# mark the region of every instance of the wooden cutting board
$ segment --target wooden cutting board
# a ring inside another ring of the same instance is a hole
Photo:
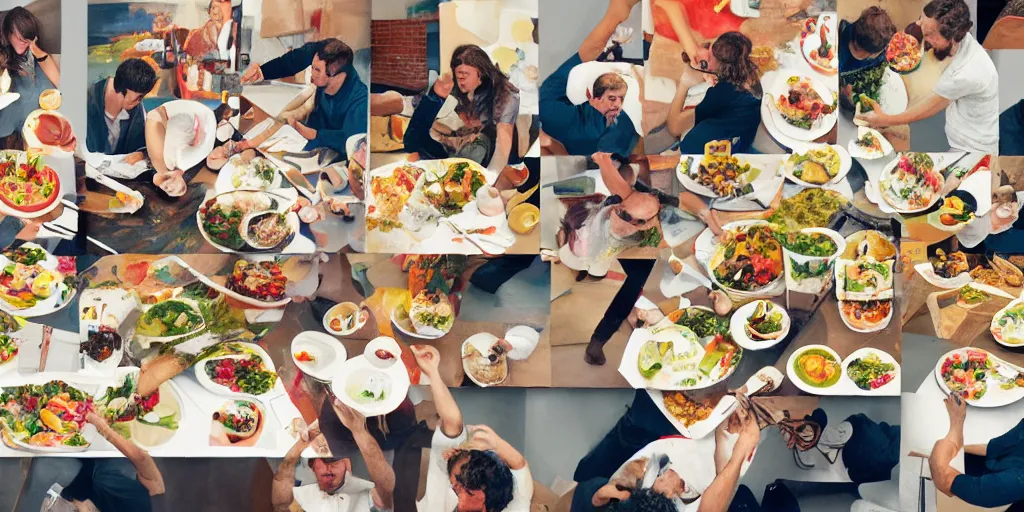
[[[956,297],[959,290],[945,290],[929,294],[926,301],[936,336],[949,340],[958,345],[965,346],[970,345],[979,337],[985,335],[989,330],[993,316],[1001,309],[1010,303],[1010,299],[1002,297],[993,296],[991,300],[972,309],[968,309],[956,304]]]

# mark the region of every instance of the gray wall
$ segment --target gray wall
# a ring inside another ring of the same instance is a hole
[[[542,50],[539,63],[541,81],[545,78],[576,52],[583,40],[604,16],[608,0],[549,0],[540,2],[539,38]],[[634,8],[626,24],[634,30],[632,41],[624,47],[624,58],[642,59],[642,43],[641,16],[643,3]]]
[[[61,56],[61,83],[59,88],[63,99],[60,110],[70,121],[78,139],[84,142],[86,129],[87,95],[87,85],[84,80],[87,75],[87,3],[82,0],[63,0],[62,5],[61,16],[63,28],[62,39],[63,52]]]

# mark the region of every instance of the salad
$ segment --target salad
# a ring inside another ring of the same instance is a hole
[[[743,228],[726,230],[719,237],[721,242],[711,262],[713,276],[717,282],[725,287],[745,291],[752,291],[765,287],[780,277],[783,268],[781,246],[770,226],[759,224]]]
[[[85,416],[92,406],[92,397],[62,381],[54,380],[42,385],[25,385],[12,388],[4,388],[0,394],[0,425],[5,443],[9,445],[14,441],[31,446],[52,448],[57,447],[84,448],[91,444],[81,435],[86,423]]]
[[[746,320],[745,330],[748,336],[753,340],[771,340],[778,339],[783,333],[785,329],[785,316],[781,308],[771,301],[765,300],[758,300],[751,315]]]
[[[277,171],[276,167],[271,164],[269,160],[261,157],[255,157],[251,161],[247,162],[242,161],[241,156],[237,156],[232,159],[234,170],[231,180],[233,186],[237,189],[252,189],[265,190],[272,186]]]
[[[713,311],[703,308],[691,307],[675,311],[668,316],[677,325],[685,327],[693,331],[698,338],[703,338],[726,333],[728,329],[729,320],[718,316]]]
[[[833,238],[825,234],[816,233],[788,232],[790,233],[780,234],[779,238],[783,246],[788,250],[801,255],[815,257],[826,257],[834,255],[838,250],[838,245]]]
[[[197,310],[187,303],[179,300],[167,300],[151,307],[138,320],[136,326],[136,332],[142,336],[159,337],[179,336],[189,334],[200,329],[204,324],[203,318]]]
[[[234,265],[232,273],[227,282],[227,289],[245,296],[263,301],[277,301],[285,298],[285,290],[288,280],[279,265],[275,262],[266,261],[258,262],[252,262],[244,260],[237,260]]]
[[[912,71],[918,67],[923,55],[923,51],[920,41],[916,38],[904,32],[898,32],[892,37],[886,50],[886,58],[891,68],[895,71],[902,73],[906,73]]]
[[[944,199],[942,205],[939,210],[939,220],[942,225],[947,226],[955,226],[962,223],[967,223],[973,220],[975,216],[974,208],[970,205],[964,202],[960,197],[955,196],[951,196]]]
[[[934,164],[932,159],[927,153],[901,153],[897,165],[887,173],[883,173],[880,183],[880,188],[883,198],[894,208],[905,210],[919,210],[929,207],[937,198],[944,184],[944,178],[934,170]]]
[[[989,294],[970,285],[964,285],[958,292],[957,299],[957,303],[965,307],[974,307],[988,301],[990,298]],[[1016,324],[1017,320],[1021,320],[1022,327],[1024,324],[1024,302],[1017,307],[1012,309],[1018,309],[1013,313],[1018,317],[1013,319],[1008,323]],[[1019,341],[1024,344],[1024,337]],[[998,322],[1002,322],[1002,317]],[[1011,312],[1008,309],[1007,313]]]
[[[884,149],[882,141],[879,138],[873,131],[865,131],[860,137],[855,140],[855,145],[863,149],[868,155],[880,155],[884,153]]]
[[[214,355],[217,359],[212,358],[205,361],[203,368],[207,376],[215,383],[225,387],[236,393],[244,393],[252,395],[261,395],[270,391],[277,382],[277,374],[267,368],[261,356],[240,344],[236,343],[226,343]]]
[[[29,266],[35,265],[47,259],[49,255],[41,247],[35,246],[24,245],[16,249],[9,249],[3,252],[3,255],[13,262]]]
[[[18,340],[15,339],[3,333],[0,337],[0,365],[1,365],[10,361],[18,354]]]
[[[991,329],[993,336],[999,341],[1008,345],[1024,345],[1024,302],[1019,302],[1008,307],[995,317]],[[962,288],[961,293],[964,293]]]
[[[245,213],[240,209],[220,204],[214,198],[207,201],[204,206],[200,208],[200,213],[204,231],[219,244],[230,249],[237,250],[246,246],[238,229]]]
[[[870,353],[866,357],[853,359],[847,366],[847,374],[857,387],[863,390],[873,390],[881,387],[895,379],[896,367],[894,364],[885,362],[875,353]]]
[[[20,309],[28,309],[34,307],[39,302],[47,299],[57,292],[57,288],[63,277],[59,273],[48,270],[37,264],[29,265],[13,262],[6,265],[0,273],[0,298],[15,308]]]
[[[855,293],[878,293],[892,289],[892,262],[878,262],[867,260],[859,260],[847,264],[845,268],[845,291]]]
[[[779,94],[775,100],[775,105],[786,122],[798,128],[809,130],[816,123],[833,112],[836,106],[834,98],[829,98],[828,104],[815,89],[813,84],[809,78],[797,76],[790,76],[786,82],[788,89],[785,93]]]
[[[940,374],[947,388],[954,393],[959,393],[966,401],[973,401],[981,398],[987,393],[987,375],[994,367],[988,353],[970,349],[966,349],[966,358],[963,353],[958,352],[948,356],[942,364]]]

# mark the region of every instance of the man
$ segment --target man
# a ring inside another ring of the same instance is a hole
[[[146,146],[154,172],[153,182],[171,197],[182,197],[187,190],[187,185],[183,174],[208,158],[214,147],[216,136],[217,119],[212,110],[201,103],[189,100],[173,100],[146,114]]]
[[[352,476],[352,461],[348,456],[337,457],[338,453],[331,459],[320,458],[308,460],[309,465],[316,477],[316,483],[295,488],[295,468],[303,452],[320,433],[318,427],[314,427],[301,435],[279,466],[272,483],[272,502],[275,512],[301,510],[312,512],[323,510],[343,510],[349,512],[384,512],[392,509],[395,483],[395,475],[377,443],[367,430],[365,417],[336,399],[332,403],[338,418],[352,433],[359,451],[365,462],[372,482]]]
[[[984,444],[965,445],[963,432],[967,404],[957,395],[950,395],[944,400],[950,425],[947,435],[936,442],[929,457],[929,465],[933,481],[938,490],[948,496],[955,496],[969,504],[986,508],[1000,507],[1024,501],[1024,419],[1008,432]],[[965,473],[961,473],[949,464],[961,449],[965,452]]]
[[[991,153],[998,152],[998,119],[999,115],[998,76],[995,66],[985,51],[969,32],[973,24],[968,6],[963,0],[932,0],[923,8],[923,16],[916,22],[922,31],[925,50],[931,50],[938,60],[952,59],[936,82],[931,93],[900,114],[886,114],[875,104],[873,110],[857,117],[873,127],[881,128],[912,123],[932,116],[945,109],[945,129],[949,145],[954,150]]]
[[[838,59],[840,72],[841,88],[844,100],[852,106],[856,102],[853,97],[852,85],[861,74],[887,64],[884,53],[891,39],[896,32],[896,28],[888,13],[878,6],[870,6],[863,11],[858,19],[852,23],[845,20],[840,20],[839,33]]]
[[[540,89],[540,118],[544,132],[561,143],[569,155],[589,155],[596,152],[603,152],[626,156],[632,153],[639,139],[632,121],[622,110],[628,84],[616,73],[606,73],[596,79],[591,90],[587,91],[588,102],[580,105],[574,105],[567,96],[566,89],[570,72],[577,65],[597,59],[619,24],[624,23],[639,0],[610,0],[608,10],[602,20],[583,42],[578,51],[545,80]]]
[[[575,480],[579,483],[573,497],[572,511],[603,510],[618,502],[612,510],[661,510],[659,502],[668,501],[672,506],[668,509],[683,512],[725,512],[738,488],[742,466],[756,448],[760,438],[760,431],[755,417],[742,408],[730,417],[728,422],[717,428],[714,440],[696,440],[687,446],[688,453],[671,452],[671,441],[662,438],[677,433],[663,417],[640,418],[656,407],[644,391],[637,394],[633,405],[615,428],[577,465]],[[641,457],[636,453],[648,447],[648,455]],[[730,433],[739,435],[735,441],[730,440]],[[641,506],[633,500],[652,503]],[[649,495],[661,495],[662,500]]]
[[[464,425],[461,412],[439,372],[440,354],[435,347],[415,344],[411,349],[424,375],[429,378],[431,391],[439,419],[432,441],[424,496],[417,504],[418,512],[529,512],[533,493],[533,480],[525,458],[491,429],[481,425],[468,427]]]
[[[146,113],[142,103],[143,98],[151,92],[157,81],[157,75],[153,68],[142,59],[131,58],[124,61],[118,66],[114,76],[99,80],[88,91],[88,104],[87,147],[90,152],[112,155],[120,155],[136,152],[145,147],[145,125]]]
[[[127,459],[82,459],[82,467],[72,482],[60,491],[59,496],[51,495],[50,499],[44,501],[44,510],[89,510],[89,504],[102,512],[117,512],[129,510],[136,512],[147,512],[153,510],[151,497],[165,493],[163,478],[152,457],[133,442],[114,431],[101,416],[94,412],[88,412],[85,420],[94,426],[103,438],[116,448]]]
[[[367,132],[368,92],[352,64],[354,55],[350,47],[338,39],[332,38],[310,43],[263,64],[255,64],[249,67],[240,79],[243,84],[247,84],[293,76],[311,66],[311,83],[316,87],[313,108],[305,123],[290,118],[288,122],[298,133],[308,140],[305,150],[326,147],[339,153],[339,159],[347,159],[346,142],[350,136]],[[296,99],[292,104],[302,104],[309,96]]]

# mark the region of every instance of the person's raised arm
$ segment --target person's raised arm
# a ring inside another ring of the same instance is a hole
[[[703,494],[697,512],[726,512],[738,487],[740,475],[743,464],[756,448],[760,437],[760,432],[757,421],[752,414],[748,413],[745,409],[740,409],[734,414],[739,415],[738,419],[740,427],[739,437],[734,446],[729,460],[715,478],[712,483]]]
[[[688,130],[693,127],[694,119],[694,114],[686,112],[685,105],[686,100],[690,88],[695,86],[704,80],[703,75],[687,65],[678,82],[677,89],[669,108],[666,126],[669,133],[678,139]]]
[[[578,53],[582,62],[594,61],[602,53],[617,27],[628,19],[633,8],[641,0],[610,0],[605,15],[595,28],[589,33],[579,48]]]
[[[937,490],[948,496],[952,496],[951,491],[954,479],[961,473],[949,465],[963,447],[963,426],[966,414],[966,403],[957,395],[949,395],[944,400],[948,415],[950,425],[946,436],[936,442],[929,457],[929,467],[933,481]]]
[[[286,454],[284,458],[280,463],[272,481],[271,497],[274,512],[288,512],[294,500],[295,474],[296,467],[301,459],[301,454],[311,443],[314,438],[319,435],[318,429],[314,428],[302,434]]]
[[[511,123],[498,123],[496,129],[496,139],[495,150],[487,169],[499,172],[505,168],[508,163],[515,134],[515,126]]]
[[[623,200],[633,193],[633,187],[622,176],[619,170],[615,165],[609,153],[600,152],[592,154],[592,159],[598,166],[600,170],[601,179],[612,195],[618,196]]]
[[[435,407],[440,418],[440,428],[446,437],[453,439],[459,436],[464,429],[463,417],[459,408],[450,391],[440,376],[439,367],[440,354],[436,348],[428,345],[414,345],[410,347],[423,373],[430,379],[430,387]]]
[[[281,56],[261,64],[253,64],[257,69],[250,74],[248,69],[243,77],[243,83],[265,80],[271,80],[289,77],[293,76],[303,71],[312,64],[314,57],[322,42],[312,42],[287,52]]]
[[[661,9],[665,14],[673,30],[677,36],[686,53],[692,57],[698,57],[701,53],[701,49],[694,36],[682,3],[676,0],[653,0],[653,9]]]
[[[151,496],[162,495],[165,491],[164,481],[160,472],[151,456],[145,451],[133,442],[125,438],[111,428],[104,418],[94,412],[88,412],[85,418],[87,422],[95,426],[100,435],[129,460],[136,469],[138,481],[146,488]]]
[[[393,508],[393,499],[395,487],[395,474],[393,469],[387,462],[379,445],[366,428],[366,418],[358,412],[347,406],[335,398],[332,403],[334,410],[342,424],[352,432],[354,439],[365,462],[372,481],[384,508],[389,509]]]
[[[168,119],[168,115],[165,107],[161,107],[148,113],[145,122],[145,132],[146,148],[150,158],[150,162],[157,174],[166,174],[169,170],[166,166],[164,155],[164,146],[166,135],[166,126]]]
[[[38,65],[46,76],[55,87],[59,87],[60,81],[60,71],[58,66],[53,57],[41,49],[37,44],[38,39],[31,41],[30,50],[35,58]]]

